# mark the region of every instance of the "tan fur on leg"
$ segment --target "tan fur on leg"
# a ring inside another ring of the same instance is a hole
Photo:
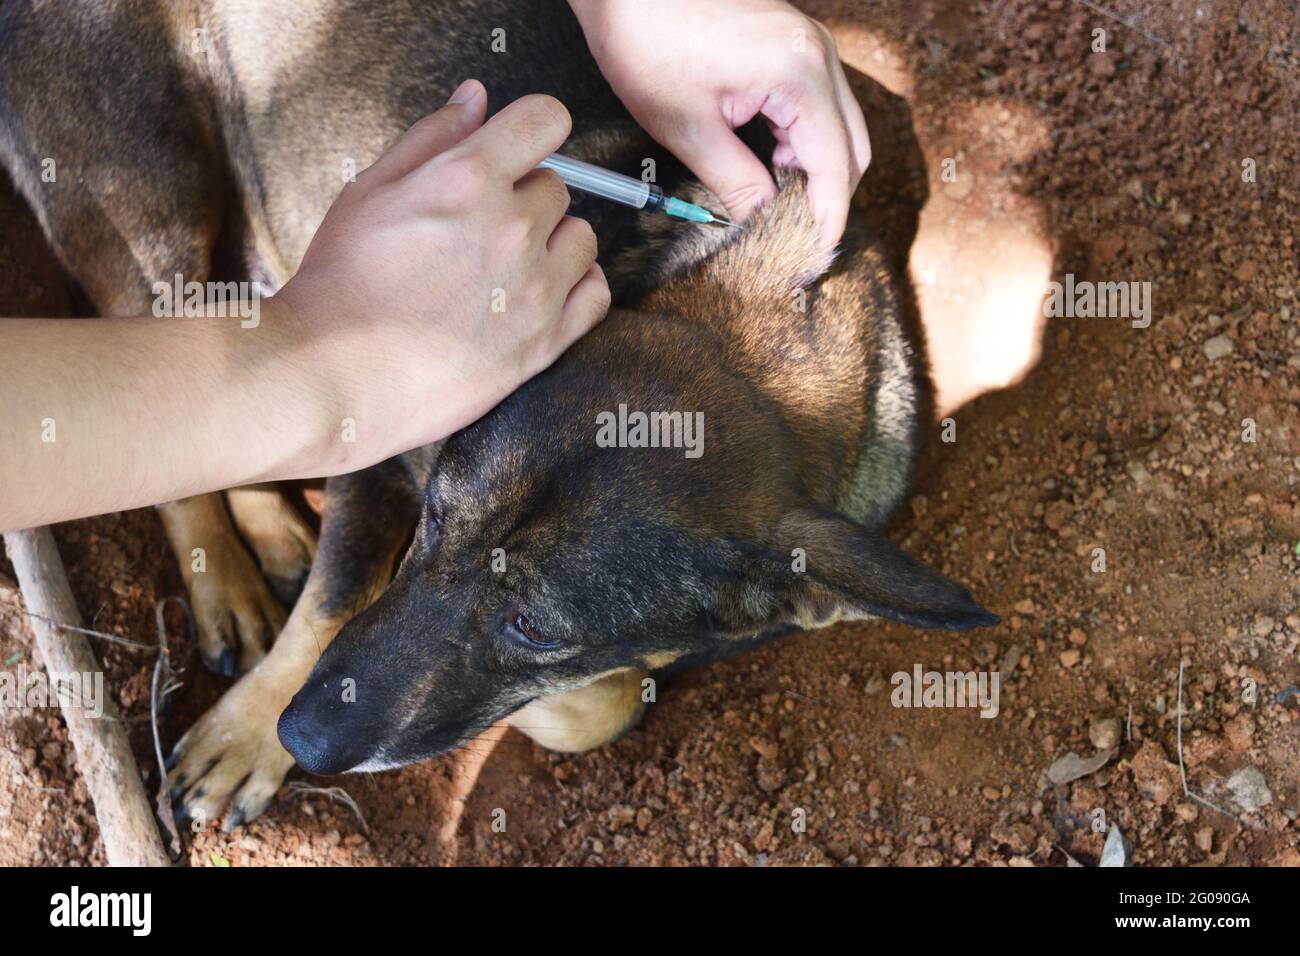
[[[285,605],[292,605],[303,586],[316,552],[317,539],[314,530],[291,504],[276,484],[264,483],[230,489],[226,494],[231,516],[239,532],[256,556],[271,589]]]
[[[178,760],[170,776],[173,786],[186,791],[179,804],[192,820],[214,821],[228,801],[232,807],[224,829],[228,831],[259,815],[267,807],[295,761],[279,742],[277,731],[278,718],[303,683],[326,646],[332,641],[348,618],[327,616],[320,607],[326,589],[319,576],[312,578],[270,653],[238,682],[191,728],[177,745]],[[382,590],[386,581],[377,581],[366,600],[373,600]]]
[[[260,660],[287,618],[283,608],[270,591],[259,569],[236,534],[219,493],[197,496],[162,505],[158,508],[188,590],[198,632],[200,650],[208,666],[229,675],[248,670]]]
[[[644,708],[641,697],[643,680],[647,675],[640,670],[628,669],[606,676],[576,691],[536,700],[507,719],[509,723],[546,748],[562,752],[578,752],[593,749],[618,738],[637,722]]]
[[[324,618],[310,584],[269,654],[226,693],[177,743],[178,762],[169,776],[173,786],[186,791],[181,803],[190,818],[203,824],[216,819],[228,801],[233,804],[226,825],[227,831],[260,814],[269,804],[295,761],[280,744],[277,734],[278,717],[305,680],[320,653],[341,628],[345,620]]]
[[[295,762],[278,740],[277,725],[282,712],[302,686],[319,657],[347,621],[377,599],[391,580],[394,559],[406,540],[415,517],[407,500],[389,486],[400,482],[400,468],[391,464],[330,480],[319,552],[302,594],[271,651],[186,733],[174,750],[175,765],[168,779],[184,794],[175,805],[191,818],[212,821],[228,801],[232,807],[225,827],[229,830],[263,812]]]

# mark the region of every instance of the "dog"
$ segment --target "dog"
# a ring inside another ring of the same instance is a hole
[[[267,570],[287,582],[309,564],[304,585],[268,654],[262,628],[244,629],[242,604],[263,602],[252,560],[230,562],[215,586],[217,614],[242,622],[237,630],[203,638],[205,659],[235,654],[248,671],[177,744],[168,767],[181,814],[237,825],[263,812],[295,762],[314,774],[390,768],[444,753],[505,718],[548,749],[581,752],[615,739],[641,718],[650,682],[676,670],[740,653],[783,634],[869,617],[957,630],[998,623],[966,590],[894,546],[880,530],[906,494],[917,443],[918,369],[900,319],[899,286],[879,246],[854,219],[835,255],[821,244],[800,174],[778,171],[780,193],[739,230],[670,222],[574,194],[571,212],[592,221],[615,302],[605,322],[482,419],[440,443],[327,482],[319,540],[311,543],[268,502],[230,510]],[[288,0],[119,0],[98,4],[7,1],[0,10],[0,154],[64,264],[102,313],[142,313],[154,281],[240,271],[273,289],[291,276],[342,181],[340,167],[362,168],[469,75],[485,81],[493,110],[526,93],[554,94],[574,117],[566,154],[620,171],[651,167],[664,191],[715,209],[718,201],[638,128],[600,76],[564,0],[328,0],[303,9]],[[191,546],[242,547],[216,495],[162,510],[183,565]],[[63,165],[55,189],[38,176],[45,156]],[[772,144],[757,125],[743,134],[765,156]],[[250,532],[241,509],[259,514],[262,534]],[[266,552],[293,553],[278,566]]]

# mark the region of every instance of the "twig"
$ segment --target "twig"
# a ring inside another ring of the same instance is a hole
[[[139,768],[111,697],[103,702],[104,719],[95,718],[76,702],[59,695],[62,714],[77,758],[77,764],[91,797],[109,864],[168,866],[169,860],[152,816],[141,780]],[[3,534],[6,551],[12,561],[42,661],[52,680],[71,674],[103,674],[90,646],[80,631],[80,618],[54,538],[47,527]]]
[[[788,696],[809,703],[819,706],[825,706],[823,701],[813,698],[807,696],[791,690],[786,690],[784,693]]]
[[[1182,695],[1185,661],[1180,659],[1177,705],[1177,751],[1180,775],[1184,793],[1187,797],[1231,818],[1236,819],[1235,815],[1192,792],[1188,785],[1185,771],[1182,744],[1182,726],[1183,710]]]
[[[1125,18],[1116,12],[1104,7],[1089,0],[1074,0],[1078,3],[1102,15],[1131,29],[1150,40],[1168,49],[1180,66],[1185,62],[1175,47],[1157,35],[1137,25],[1137,15]]]
[[[20,768],[17,772],[22,779],[26,782],[31,789],[38,792],[61,793],[66,792],[66,788],[60,787],[45,787],[36,785]]]
[[[97,637],[119,645],[153,651],[159,650],[155,646],[121,637],[113,634],[64,623],[31,611],[23,611],[27,616],[37,619],[63,630],[84,635]]]
[[[165,699],[181,685],[174,679],[167,640],[164,614],[168,602],[176,601],[185,611],[191,643],[195,640],[195,621],[187,602],[182,597],[170,596],[157,602],[155,609],[156,628],[158,636],[158,655],[152,676],[150,702],[150,719],[159,778],[159,785],[155,800],[156,817],[170,838],[170,849],[173,859],[178,859],[182,851],[182,845],[175,823],[166,764],[163,754],[159,726],[159,701]]]
[[[1071,854],[1058,844],[1052,843],[1051,848],[1060,852],[1067,859],[1067,867],[1075,868],[1083,866]]]
[[[320,794],[328,797],[331,801],[343,804],[353,811],[359,822],[363,831],[368,834],[369,830],[368,825],[361,810],[355,800],[347,791],[340,787],[315,787],[299,781],[294,781],[289,784],[288,788],[293,796],[303,796],[311,794]]]

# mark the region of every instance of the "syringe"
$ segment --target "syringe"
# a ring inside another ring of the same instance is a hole
[[[634,208],[646,210],[661,210],[668,215],[695,222],[712,223],[735,227],[734,223],[715,215],[705,208],[664,194],[659,186],[561,155],[556,153],[539,163],[539,168],[552,169],[571,188],[578,189]]]

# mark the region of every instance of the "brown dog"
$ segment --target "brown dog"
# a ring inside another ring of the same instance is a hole
[[[233,798],[229,827],[262,812],[295,760],[318,773],[394,766],[449,750],[504,716],[550,748],[584,750],[616,737],[640,715],[655,674],[734,653],[791,630],[880,615],[927,627],[967,628],[996,622],[961,588],[892,546],[878,531],[905,493],[915,444],[916,392],[913,359],[900,328],[895,283],[880,253],[852,223],[836,260],[820,247],[800,178],[782,176],[783,193],[738,233],[660,221],[576,197],[573,211],[593,221],[617,304],[604,324],[482,420],[438,445],[329,482],[319,548],[304,589],[273,649],[178,744],[174,780],[186,812],[209,819]],[[414,4],[408,0],[334,0],[302,9],[287,0],[200,0],[182,5],[120,0],[87,12],[76,4],[10,2],[0,9],[0,114],[3,157],[65,263],[103,312],[143,312],[152,283],[179,273],[205,279],[244,250],[247,272],[273,285],[289,277],[349,167],[361,168],[468,74],[483,78],[497,106],[527,92],[551,92],[568,106],[575,122],[565,153],[615,169],[636,170],[650,157],[664,191],[717,208],[715,200],[638,131],[591,63],[581,32],[562,0]],[[215,536],[238,546],[216,499],[166,509],[204,509],[203,521],[168,520],[182,554]],[[235,561],[216,607],[256,590]],[[60,158],[56,188],[39,179],[42,157]],[[257,641],[241,630],[243,660],[258,657]],[[492,52],[493,30],[504,30],[506,53]]]

